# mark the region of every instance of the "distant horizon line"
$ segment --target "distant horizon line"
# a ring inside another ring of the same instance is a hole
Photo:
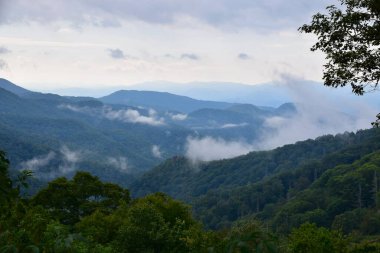
[[[89,84],[80,84],[67,86],[61,83],[59,85],[51,83],[40,83],[32,82],[34,83],[12,81],[11,79],[6,78],[2,78],[15,84],[19,86],[24,87],[28,89],[35,89],[35,91],[47,92],[50,91],[63,91],[72,89],[83,90],[103,90],[117,88],[124,88],[137,86],[142,85],[152,85],[156,84],[169,85],[176,85],[180,86],[193,85],[231,85],[250,86],[273,85],[281,85],[283,82],[280,80],[274,80],[266,82],[250,83],[246,82],[232,81],[185,81],[187,82],[177,81],[179,82],[173,81],[159,80],[145,81],[137,82],[129,84],[115,84],[111,85],[99,84],[101,83],[91,85]],[[319,81],[305,79],[294,80],[300,82],[301,81],[307,83],[314,83],[323,84],[323,80]],[[47,86],[38,88],[30,87],[38,84],[39,85]],[[51,85],[56,85],[56,88],[47,87]]]

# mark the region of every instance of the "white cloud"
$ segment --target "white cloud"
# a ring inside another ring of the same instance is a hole
[[[63,109],[67,109],[76,112],[85,113],[93,115],[98,115],[98,116],[106,118],[110,120],[116,120],[131,123],[145,124],[153,126],[161,126],[166,124],[163,118],[158,117],[156,110],[150,109],[148,111],[148,116],[142,115],[139,111],[132,109],[125,109],[115,110],[108,106],[104,106],[100,108],[81,107],[68,104],[62,104],[57,107]]]
[[[21,163],[21,166],[23,170],[26,170],[37,171],[42,168],[46,166],[56,157],[56,153],[51,151],[47,155],[35,157],[31,159]]]
[[[71,111],[78,112],[84,112],[85,107],[80,107],[68,104],[62,104],[57,106],[59,107],[57,108],[62,109],[67,109]]]
[[[162,158],[162,154],[160,150],[160,147],[157,145],[153,145],[152,148],[152,155],[156,158],[160,159]]]
[[[313,86],[307,84],[302,80],[287,76],[283,76],[282,84],[287,86],[294,102],[297,108],[297,114],[289,118],[279,117],[273,117],[265,119],[265,126],[272,130],[262,133],[262,138],[257,145],[261,149],[270,149],[287,144],[293,143],[311,138],[315,138],[322,135],[342,133],[346,131],[355,131],[361,129],[367,129],[371,127],[370,124],[376,114],[376,109],[361,101],[355,100],[354,96],[350,99],[342,97],[327,96],[326,93],[322,93]]]
[[[65,146],[66,145],[62,146],[60,150],[60,154],[62,159],[62,163],[59,165],[58,170],[59,171],[55,172],[57,176],[64,175],[72,172],[76,170],[77,163],[83,158],[83,152],[76,150],[72,150]]]
[[[107,163],[115,168],[121,172],[126,173],[130,172],[129,171],[128,159],[125,157],[121,156],[116,158],[114,157],[110,157],[107,159]]]
[[[150,108],[149,107],[148,112],[149,116],[154,117],[158,114],[157,113],[154,109]]]
[[[229,124],[225,124],[220,127],[221,129],[236,128],[243,127],[248,125],[248,123],[235,124],[233,123],[227,123]]]
[[[121,110],[114,110],[110,108],[106,108],[103,112],[104,117],[105,117],[111,120],[118,120],[126,122],[135,123],[145,124],[155,126],[161,126],[166,124],[162,118],[158,118],[151,114],[148,116],[141,115],[139,111],[131,109]]]
[[[297,113],[289,117],[285,117],[277,116],[266,118],[264,122],[264,128],[259,135],[260,139],[252,143],[248,143],[240,141],[228,141],[211,137],[199,138],[188,138],[186,148],[186,155],[189,159],[197,161],[207,161],[225,158],[229,158],[247,153],[254,150],[266,150],[308,139],[312,139],[327,134],[336,134],[348,131],[352,132],[361,129],[367,129],[371,127],[370,123],[374,120],[375,116],[378,112],[376,108],[368,105],[368,103],[355,96],[350,98],[344,95],[338,96],[323,92],[316,86],[299,79],[291,77],[286,75],[282,75],[282,80],[280,85],[286,86],[297,108]],[[244,124],[224,124],[223,128],[239,127],[244,126]],[[331,92],[336,92],[332,88]]]
[[[50,151],[47,155],[38,156],[24,162],[21,162],[20,165],[21,169],[27,169],[32,170],[37,178],[51,179],[59,176],[63,176],[67,174],[76,170],[77,163],[83,159],[84,152],[76,150],[73,150],[64,145],[63,145],[58,152]]]
[[[172,119],[174,120],[181,121],[186,120],[188,116],[187,114],[174,114],[176,115],[172,115]]]
[[[64,159],[67,163],[72,163],[74,164],[81,160],[82,155],[82,152],[70,150],[67,146],[66,147],[65,145],[61,147],[60,152]]]
[[[206,124],[207,125],[202,126],[191,127],[193,128],[191,129],[198,130],[209,130],[224,129],[228,129],[239,128],[244,127],[249,125],[249,124],[245,122],[246,123],[228,123],[221,125],[214,121],[210,121],[204,124]],[[207,123],[209,124],[208,126]]]
[[[198,138],[188,137],[186,145],[186,157],[193,161],[210,161],[224,159],[232,158],[238,156],[246,154],[254,150],[253,146],[244,142],[234,141],[227,141],[223,139],[210,137]]]
[[[169,116],[172,120],[177,121],[183,121],[187,119],[188,115],[186,114],[179,114],[181,113],[177,114],[168,112],[166,112],[166,115]]]

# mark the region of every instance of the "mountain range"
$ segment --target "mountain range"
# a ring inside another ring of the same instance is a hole
[[[11,169],[32,169],[39,180],[47,180],[62,175],[71,175],[77,170],[87,170],[105,180],[127,184],[133,179],[134,175],[144,172],[168,158],[178,155],[184,155],[188,152],[190,140],[200,141],[204,138],[210,138],[214,140],[233,141],[238,140],[245,143],[251,143],[259,137],[261,133],[274,130],[266,127],[266,119],[276,117],[290,118],[296,114],[296,107],[290,103],[277,108],[256,106],[249,104],[238,104],[197,100],[192,98],[159,92],[133,91],[118,91],[101,98],[62,96],[29,91],[6,80],[0,79],[0,148],[6,151],[11,161]],[[240,151],[244,153],[251,151],[251,147]]]
[[[377,212],[379,198],[378,179],[380,164],[380,129],[373,129],[322,136],[267,150],[259,148],[263,138],[284,136],[282,130],[287,129],[285,137],[292,134],[299,137],[306,128],[323,129],[335,124],[344,125],[351,120],[355,121],[354,117],[341,112],[332,115],[337,118],[331,120],[330,106],[318,107],[311,116],[303,104],[285,103],[278,107],[260,106],[251,104],[205,101],[163,92],[120,90],[102,98],[63,96],[29,91],[1,78],[0,83],[0,150],[5,150],[11,163],[11,176],[21,169],[31,169],[35,176],[30,182],[30,193],[35,192],[53,178],[64,176],[71,177],[78,170],[88,171],[104,180],[128,186],[133,196],[141,197],[157,192],[162,192],[190,204],[197,219],[210,229],[225,229],[240,221],[258,219],[275,231],[286,234],[307,221],[318,225],[338,229],[347,234],[355,231],[366,236],[379,233],[378,226],[369,225],[380,221]],[[316,121],[306,121],[316,115]]]
[[[342,102],[347,101],[358,103],[363,103],[380,108],[380,101],[377,93],[368,93],[364,96],[356,96],[352,94],[350,87],[336,89],[327,87],[324,87],[322,83],[312,81],[288,78],[281,81],[258,84],[247,84],[228,82],[201,82],[179,83],[164,81],[145,82],[127,86],[120,85],[116,86],[112,86],[102,85],[107,88],[63,88],[50,90],[50,92],[66,96],[82,96],[103,97],[117,90],[124,90],[151,91],[166,92],[177,95],[190,97],[197,100],[214,101],[233,103],[252,104],[262,106],[277,107],[288,102],[294,102],[306,94],[313,94],[324,99]]]

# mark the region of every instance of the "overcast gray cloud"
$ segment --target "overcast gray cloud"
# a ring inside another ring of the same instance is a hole
[[[119,49],[108,49],[108,50],[110,57],[114,58],[115,59],[124,59],[127,57],[125,56],[123,51]]]
[[[8,64],[7,63],[7,62],[2,59],[0,59],[0,70],[8,70],[9,68]],[[10,50],[3,46],[0,46],[0,55],[3,54],[7,54],[11,52]],[[0,7],[1,9],[1,5],[0,3]]]
[[[244,53],[240,53],[238,56],[239,59],[242,60],[248,60],[252,58],[248,55],[249,54]]]
[[[6,54],[12,52],[10,50],[5,47],[1,46],[0,47],[0,54]]]
[[[0,46],[9,46],[13,53],[0,55],[2,72],[3,77],[28,86],[34,89],[55,89],[58,84],[63,88],[79,86],[84,87],[126,85],[155,80],[162,80],[175,82],[208,81],[212,80],[240,82],[250,84],[271,82],[275,71],[289,72],[311,80],[320,81],[324,59],[321,52],[312,53],[309,49],[313,42],[312,36],[298,33],[297,28],[311,19],[311,15],[333,3],[337,4],[339,0],[296,0],[291,2],[284,0],[196,0],[189,1],[177,0],[53,0],[0,0]],[[252,59],[244,61],[248,56]]]
[[[198,55],[191,53],[184,53],[186,54],[182,54],[180,58],[183,59],[196,60],[200,60],[200,57]]]
[[[8,65],[4,60],[0,59],[0,70],[7,70],[9,68]]]
[[[339,3],[338,1],[330,0],[321,0],[317,1],[303,0],[290,1],[282,0],[195,0],[190,1],[172,0],[111,0],[107,1],[101,0],[57,0],[53,1],[39,0],[0,0],[1,22],[22,22],[35,21],[39,22],[56,21],[69,21],[76,25],[87,24],[106,27],[111,26],[119,26],[122,20],[137,20],[150,23],[167,24],[174,23],[181,18],[188,17],[216,26],[241,27],[253,27],[257,29],[280,28],[297,25],[309,19],[311,14],[319,9],[323,10],[326,5]]]

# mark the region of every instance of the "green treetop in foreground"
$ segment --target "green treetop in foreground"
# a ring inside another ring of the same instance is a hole
[[[319,13],[313,16],[311,24],[302,26],[299,30],[306,33],[315,33],[318,37],[318,42],[310,49],[313,51],[320,50],[326,54],[327,63],[324,66],[324,71],[323,78],[326,86],[339,87],[350,85],[354,93],[358,95],[362,95],[366,92],[377,90],[380,80],[380,0],[340,0],[342,8],[334,6],[327,6],[328,15]],[[373,125],[379,127],[380,123],[380,113]]]

